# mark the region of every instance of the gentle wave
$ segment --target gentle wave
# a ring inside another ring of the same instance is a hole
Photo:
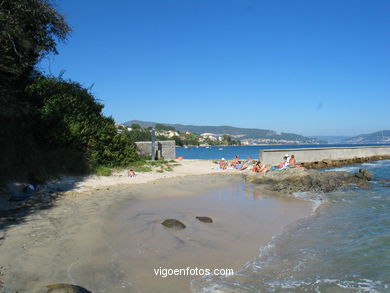
[[[390,194],[388,188],[374,182],[370,189],[353,188],[339,192],[320,194],[303,192],[292,194],[296,198],[313,202],[313,215],[300,220],[294,225],[287,227],[283,233],[274,237],[270,243],[260,249],[259,255],[243,266],[241,270],[233,276],[226,278],[203,278],[195,280],[191,283],[193,291],[205,293],[214,292],[313,292],[390,292],[390,276],[388,272],[390,265],[390,213]],[[390,178],[390,160],[343,167],[348,170],[357,170],[363,167],[373,171],[376,178]]]

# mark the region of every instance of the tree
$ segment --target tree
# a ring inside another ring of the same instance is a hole
[[[126,132],[129,138],[132,142],[143,141],[151,141],[151,134],[149,130],[147,130],[140,128],[142,129],[134,129],[128,132]]]
[[[230,144],[232,141],[231,136],[226,134],[224,134],[223,137],[223,141],[227,143],[228,144]]]
[[[83,153],[88,161],[91,168],[101,165],[112,166],[122,166],[138,158],[134,144],[126,134],[118,134],[113,119],[102,114],[103,105],[98,102],[90,92],[78,83],[60,78],[48,77],[43,76],[27,87],[26,93],[35,99],[40,101],[40,105],[37,109],[38,117],[37,127],[34,132],[38,140],[54,148],[65,148],[74,150]]]
[[[155,126],[156,129],[159,130],[163,131],[167,131],[172,130],[170,131],[175,131],[175,128],[171,126],[168,126],[163,124],[157,123]]]
[[[1,79],[11,80],[26,74],[29,74],[39,60],[49,53],[57,54],[57,40],[64,41],[71,29],[64,20],[64,16],[54,9],[51,3],[47,0],[4,0],[0,2],[0,25],[1,29],[0,38],[0,55],[2,56],[0,63],[0,69]]]
[[[48,158],[37,148],[34,131],[37,125],[37,104],[42,102],[25,93],[25,87],[33,81],[38,75],[35,66],[43,57],[50,53],[57,53],[57,41],[65,41],[71,29],[65,21],[63,16],[55,10],[49,0],[0,0],[0,7],[0,122],[2,126],[0,130],[0,163],[1,167],[0,176],[0,182],[8,178],[14,178],[29,171],[29,167],[33,167]]]
[[[132,129],[133,130],[141,129],[141,128],[140,124],[134,123],[130,126]]]
[[[172,138],[175,142],[175,144],[179,146],[183,146],[184,144],[182,139],[178,136],[173,136]]]

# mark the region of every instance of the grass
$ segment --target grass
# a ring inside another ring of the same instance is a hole
[[[96,174],[100,176],[110,176],[112,173],[111,169],[105,166],[99,166],[96,170]]]
[[[152,161],[146,162],[150,165],[156,167],[163,165],[170,163],[169,162],[165,160],[155,160],[157,161]]]
[[[132,169],[133,171],[142,173],[145,172],[151,172],[154,170],[159,173],[168,172],[172,172],[175,166],[182,165],[173,160],[168,161],[166,160],[158,160],[152,161],[143,159],[132,163],[125,169]],[[117,168],[113,169],[103,166],[99,166],[95,171],[97,175],[104,176],[110,176],[113,170],[119,173],[124,168]]]
[[[143,166],[139,166],[131,168],[136,172],[151,172],[152,170],[153,169],[149,166],[145,165]]]
[[[172,166],[167,166],[166,169],[166,171],[170,172],[174,170],[173,169]]]

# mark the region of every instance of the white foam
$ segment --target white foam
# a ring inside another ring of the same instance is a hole
[[[350,173],[359,171],[360,168],[357,166],[348,166],[344,167],[338,167],[330,169],[325,170],[325,172],[336,171],[341,171],[352,172]]]
[[[292,194],[295,198],[303,200],[310,201],[313,203],[312,208],[313,212],[315,212],[320,205],[326,201],[325,199],[324,201],[323,195],[318,193],[304,192],[296,192]]]

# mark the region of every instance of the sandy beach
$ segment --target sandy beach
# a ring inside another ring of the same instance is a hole
[[[95,292],[191,292],[191,281],[201,276],[156,276],[154,269],[163,268],[174,268],[232,269],[236,272],[246,263],[259,253],[259,248],[267,244],[274,235],[281,233],[286,226],[311,213],[311,204],[294,199],[282,199],[268,196],[260,187],[246,182],[233,171],[215,171],[213,162],[207,161],[184,161],[171,172],[161,173],[140,173],[135,179],[124,176],[67,178],[48,184],[45,189],[62,189],[62,196],[56,198],[45,208],[18,212],[0,223],[0,292],[45,292],[44,286],[55,283],[74,283]],[[168,218],[178,219],[187,226],[178,232],[162,227],[161,222]],[[213,223],[201,223],[195,216],[207,216],[213,218]]]

